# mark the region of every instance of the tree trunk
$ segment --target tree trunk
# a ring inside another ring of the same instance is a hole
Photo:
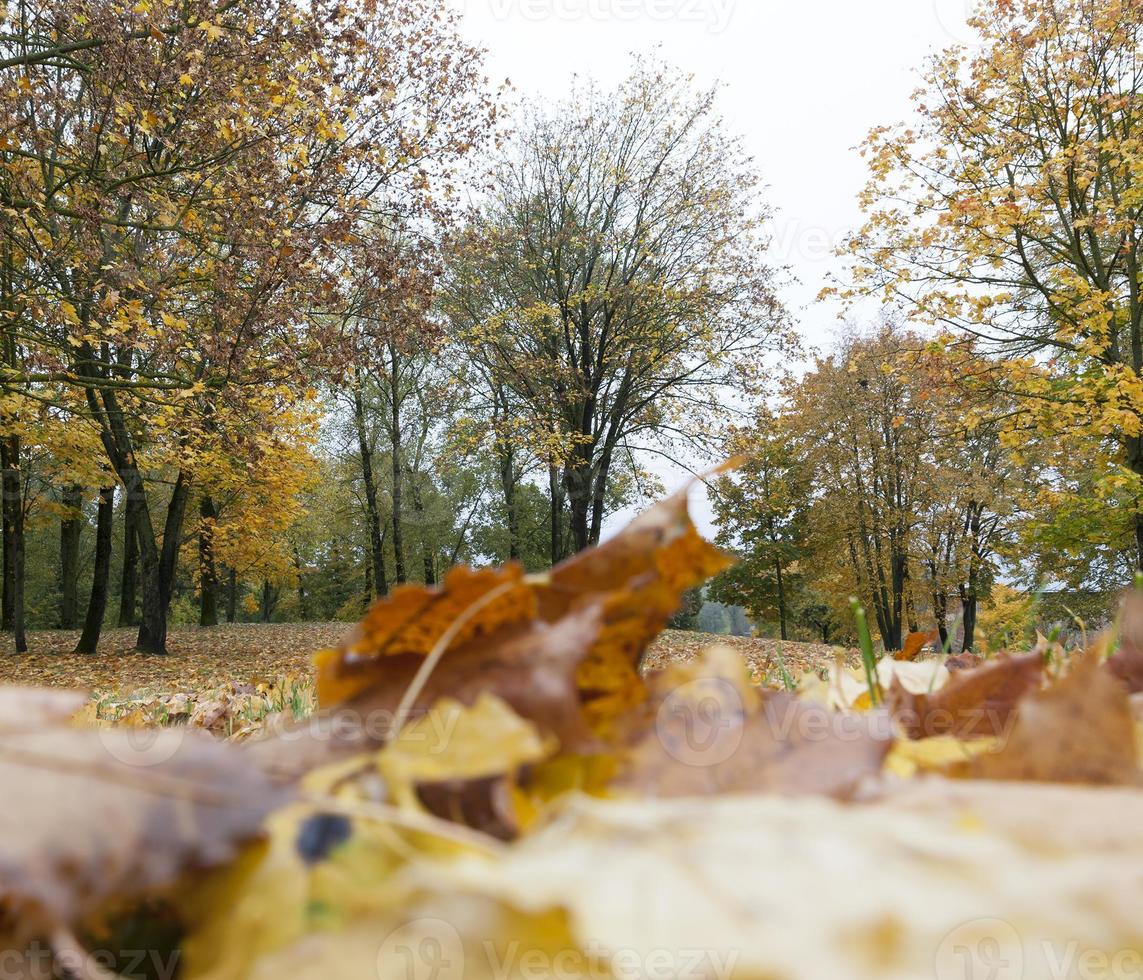
[[[963,637],[962,650],[969,653],[974,649],[975,641],[975,632],[978,608],[978,598],[975,592],[964,588],[961,595],[962,603],[962,623]]]
[[[360,387],[354,390],[354,408],[369,530],[373,590],[366,597],[370,599],[387,594],[388,590],[384,560],[381,515],[378,500],[378,494],[373,468],[373,452],[369,443],[366,425],[364,402]]]
[[[549,488],[551,505],[550,512],[550,557],[552,566],[559,564],[564,558],[563,537],[563,493],[559,468],[555,466],[549,466]]]
[[[238,592],[236,570],[232,567],[228,568],[227,583],[227,604],[226,615],[228,624],[236,622],[237,612],[237,594]]]
[[[160,573],[161,559],[159,546],[150,520],[142,476],[134,465],[128,464],[121,467],[120,476],[125,488],[127,513],[133,518],[139,555],[139,578],[141,610],[136,646],[142,654],[166,655],[167,618]]]
[[[591,525],[589,536],[589,546],[598,545],[601,537],[603,520],[605,515],[607,486],[613,455],[611,447],[606,445],[601,455],[600,467],[595,477],[592,505]]]
[[[218,625],[218,579],[214,547],[214,537],[217,512],[212,499],[209,495],[204,495],[200,502],[199,566],[200,592],[200,627],[213,627]]]
[[[180,472],[168,510],[162,553],[160,551],[148,503],[145,481],[138,467],[132,435],[119,402],[116,388],[105,383],[112,372],[124,377],[129,374],[131,358],[129,348],[113,362],[108,345],[104,344],[98,356],[91,345],[83,343],[77,352],[76,374],[89,380],[84,392],[92,416],[99,420],[101,440],[126,494],[126,515],[134,521],[139,554],[139,567],[142,590],[142,612],[137,642],[139,653],[162,655],[166,653],[167,615],[171,581],[177,560],[182,515],[189,487],[184,475]]]
[[[142,612],[137,640],[137,651],[152,655],[166,655],[167,620],[181,540],[182,525],[190,489],[189,480],[182,471],[178,475],[167,510],[162,545],[156,540],[151,522],[141,475],[134,465],[125,467],[130,474],[129,496],[133,497],[138,519],[136,527],[139,540],[142,604]]]
[[[905,598],[905,608],[908,626],[910,633],[916,633],[920,632],[920,623],[917,615],[915,602],[911,591],[907,591]]]
[[[304,623],[310,619],[310,614],[308,600],[308,596],[305,587],[303,574],[304,572],[304,566],[298,548],[295,546],[293,550],[293,555],[297,576],[297,593],[299,609],[299,617]]]
[[[280,590],[271,584],[270,580],[264,580],[262,590],[261,606],[260,611],[261,621],[264,623],[270,623],[280,595]]]
[[[410,494],[414,512],[418,519],[417,523],[420,530],[420,538],[424,576],[424,582],[427,586],[436,584],[435,563],[432,544],[429,539],[424,518],[424,505],[417,473],[410,471]]]
[[[933,596],[934,612],[939,633],[942,650],[949,650],[949,637],[947,623],[947,611],[948,599],[947,594],[939,590],[934,590]]]
[[[14,622],[14,549],[12,545],[14,538],[12,509],[7,501],[8,484],[3,482],[3,500],[0,509],[2,513],[2,538],[3,546],[2,569],[2,580],[0,584],[2,615],[0,624],[4,632],[12,632]],[[6,459],[6,451],[3,447],[4,440],[0,440],[0,452]]]
[[[129,507],[125,507],[124,524],[124,553],[122,570],[118,626],[122,628],[138,626],[136,613],[137,607],[139,554],[135,525],[137,517]]]
[[[3,548],[4,552],[4,605],[9,606],[16,653],[27,653],[24,616],[25,547],[22,473],[20,467],[20,437],[12,436],[0,440],[0,464],[3,468],[2,486],[3,492],[4,526]]]
[[[782,565],[780,561],[776,561],[775,565],[778,609],[780,625],[780,635],[783,642],[788,640],[787,612]]]
[[[502,492],[504,497],[509,543],[509,552],[508,557],[510,561],[519,560],[521,551],[520,541],[519,516],[517,510],[517,489],[514,460],[511,451],[501,445],[499,452],[499,473]]]
[[[590,517],[593,494],[590,467],[585,467],[581,461],[572,461],[565,469],[565,480],[574,551],[578,554],[591,546]]]
[[[60,523],[59,576],[60,602],[59,625],[61,629],[74,630],[78,622],[78,579],[82,525],[83,492],[81,487],[73,486],[64,489],[61,493],[61,505],[67,510]]]
[[[1138,477],[1143,478],[1143,437],[1128,437],[1123,440],[1126,448],[1126,461],[1130,471]],[[1136,549],[1136,566],[1138,570],[1143,571],[1143,500],[1136,499],[1133,521]]]
[[[115,492],[114,487],[107,487],[100,490],[97,518],[95,556],[91,591],[82,633],[74,652],[78,654],[94,655],[97,651],[100,636],[107,605],[112,551]]]
[[[395,346],[390,345],[390,422],[389,435],[391,448],[392,476],[392,517],[393,543],[395,559],[395,579],[398,584],[406,583],[407,579],[404,553],[402,499],[402,482],[404,468],[401,449],[401,403],[398,355]]]
[[[160,586],[165,610],[169,608],[176,574],[186,508],[190,494],[190,479],[180,470],[167,509],[160,559]]]

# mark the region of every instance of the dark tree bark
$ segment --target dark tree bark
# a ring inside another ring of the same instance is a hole
[[[394,394],[391,405],[390,433],[392,456],[392,523],[395,564],[395,579],[398,584],[406,583],[407,579],[404,554],[403,524],[403,479],[404,467],[401,456],[400,411],[400,399]]]
[[[0,439],[0,464],[3,470],[1,485],[3,494],[3,535],[4,605],[6,613],[10,610],[16,653],[27,653],[24,616],[25,548],[23,488],[20,461],[21,444],[18,435]]]
[[[82,633],[75,649],[76,654],[94,655],[97,651],[108,599],[111,560],[113,545],[113,531],[115,496],[114,487],[106,487],[100,490],[97,518],[95,556],[91,591]]]
[[[498,464],[498,476],[504,501],[508,534],[508,557],[510,561],[518,560],[521,555],[520,524],[517,501],[520,476],[516,467],[516,451],[510,438],[504,436],[503,423],[510,417],[511,409],[507,392],[502,385],[493,384],[493,425],[495,436],[495,451]]]
[[[936,618],[942,649],[949,649],[949,636],[947,623],[948,609],[948,595],[937,588],[933,593],[934,614]]]
[[[59,611],[59,625],[61,629],[71,630],[76,628],[78,621],[78,580],[81,536],[83,520],[82,510],[83,498],[82,487],[72,486],[61,491],[61,504],[66,510],[60,522],[59,575],[60,606]]]
[[[142,609],[137,642],[139,653],[166,655],[167,616],[179,548],[186,503],[190,488],[187,476],[180,471],[169,502],[161,548],[153,524],[146,483],[137,464],[133,437],[120,404],[116,387],[108,381],[131,376],[130,351],[123,352],[121,359],[113,362],[107,344],[98,355],[88,343],[80,346],[74,370],[89,383],[84,390],[90,412],[100,425],[100,434],[105,450],[126,494],[126,514],[135,521],[135,535],[138,546]]]
[[[0,584],[0,605],[2,612],[0,619],[0,626],[4,632],[12,632],[14,621],[14,548],[9,545],[14,539],[12,510],[6,500],[7,483],[1,491],[5,498],[0,509],[2,513],[2,540],[3,544],[2,573]],[[6,454],[0,444],[0,454]]]
[[[304,575],[304,564],[297,546],[293,550],[293,557],[297,575],[297,593],[299,608],[299,615],[303,622],[310,620],[309,598],[305,588]]]
[[[272,585],[269,580],[264,580],[262,588],[260,611],[260,618],[263,623],[270,623],[280,597],[280,589]]]
[[[920,625],[916,610],[916,606],[911,593],[907,593],[905,603],[905,609],[908,626],[910,633],[916,633],[920,632]]]
[[[218,512],[210,495],[204,495],[200,501],[199,566],[200,592],[200,627],[212,627],[218,625],[218,577],[215,556],[214,530]]]
[[[420,532],[420,538],[424,579],[426,585],[436,585],[436,574],[433,550],[427,534],[424,517],[425,511],[418,474],[410,470],[408,474],[410,482],[410,495],[414,513],[417,515]]]
[[[160,556],[160,586],[165,610],[170,605],[176,573],[186,509],[190,494],[190,481],[183,471],[179,471],[167,510]]]
[[[1127,463],[1131,472],[1139,477],[1143,477],[1143,437],[1125,437]],[[1143,572],[1143,500],[1136,500],[1133,521],[1136,549],[1136,568]]]
[[[966,523],[970,545],[970,558],[966,582],[960,588],[963,618],[963,637],[962,650],[966,652],[973,651],[975,644],[975,633],[981,584],[981,566],[980,553],[982,545],[984,506],[976,502],[971,502],[968,508]]]
[[[781,561],[775,561],[776,587],[781,639],[786,642],[789,638],[788,633],[788,613],[786,603],[783,569]]]
[[[368,438],[363,394],[359,383],[354,392],[354,410],[369,530],[371,564],[372,562],[368,599],[387,594],[388,586],[384,561],[382,522],[377,489],[373,466],[373,451]]]
[[[551,505],[550,510],[550,533],[551,563],[554,567],[564,559],[563,510],[564,497],[559,468],[552,465],[549,469],[549,489]]]
[[[975,634],[978,612],[978,597],[973,589],[963,586],[961,590],[962,612],[962,626],[963,634],[962,651],[971,652],[975,645]]]
[[[232,623],[236,622],[237,616],[237,601],[238,591],[236,570],[230,566],[227,573],[227,593],[226,614],[227,622]]]
[[[521,556],[520,531],[519,515],[517,505],[517,483],[514,464],[510,453],[501,452],[500,457],[500,481],[505,504],[507,527],[509,542],[508,557],[510,561],[518,560]]]
[[[122,570],[118,624],[121,628],[138,626],[137,617],[139,554],[135,526],[136,516],[129,508],[125,508],[124,523],[124,553]]]

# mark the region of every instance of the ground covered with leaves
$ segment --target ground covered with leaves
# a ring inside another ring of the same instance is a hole
[[[282,676],[311,674],[313,655],[319,650],[337,645],[353,627],[345,623],[293,623],[289,624],[228,624],[212,628],[178,627],[169,632],[167,657],[140,656],[132,651],[137,630],[120,629],[104,632],[98,657],[71,654],[79,634],[61,631],[30,632],[28,656],[0,656],[0,684],[73,687],[128,695],[202,691],[230,684],[255,684]]]
[[[440,588],[403,587],[375,606],[351,637],[317,655],[315,679],[234,684],[214,703],[103,704],[62,689],[0,688],[0,941],[16,980],[52,976],[178,976],[192,980],[263,978],[681,978],[892,978],[1136,976],[1143,965],[1140,741],[1143,734],[1143,594],[1129,599],[1118,630],[1077,651],[1051,645],[982,662],[967,657],[836,661],[795,678],[747,660],[739,644],[715,644],[693,657],[654,653],[662,669],[638,669],[684,592],[724,567],[724,558],[699,538],[679,496],[640,517],[625,533],[539,577],[513,568],[453,571]]]
[[[299,717],[315,707],[314,655],[321,650],[336,647],[353,629],[348,623],[228,624],[213,628],[181,627],[170,631],[167,657],[138,656],[132,649],[135,630],[122,629],[106,632],[99,657],[71,654],[78,635],[64,630],[29,633],[29,655],[0,657],[0,685],[63,688],[91,691],[93,716],[101,720],[138,725],[189,722],[221,734],[248,737],[262,722],[287,709]],[[759,683],[781,678],[783,668],[793,677],[826,671],[842,651],[825,645],[797,644],[666,630],[652,642],[644,662],[648,671],[693,660],[714,643],[724,643],[739,651]]]

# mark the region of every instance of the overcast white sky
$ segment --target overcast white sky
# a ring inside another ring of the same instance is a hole
[[[773,232],[775,264],[789,265],[800,283],[784,293],[808,344],[828,348],[839,327],[836,308],[812,302],[834,264],[832,248],[861,219],[855,198],[864,181],[864,164],[854,149],[871,127],[906,118],[918,71],[928,53],[973,38],[965,22],[973,0],[451,0],[464,14],[465,33],[488,49],[488,66],[493,79],[509,78],[521,96],[558,98],[567,92],[573,74],[589,75],[604,83],[616,83],[627,71],[630,53],[659,49],[666,61],[693,73],[700,84],[724,83],[720,108],[730,128],[743,137],[767,188],[767,200],[777,211]],[[681,482],[681,474],[664,474],[668,484]]]

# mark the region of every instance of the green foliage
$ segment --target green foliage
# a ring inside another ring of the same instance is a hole
[[[697,588],[688,591],[683,594],[680,607],[668,623],[668,628],[685,631],[695,631],[699,629],[699,617],[704,604],[703,588]]]

